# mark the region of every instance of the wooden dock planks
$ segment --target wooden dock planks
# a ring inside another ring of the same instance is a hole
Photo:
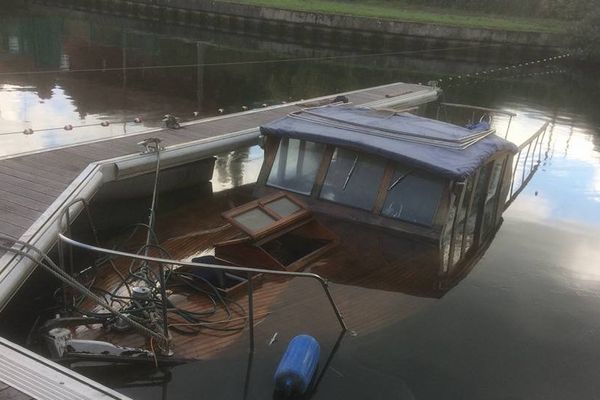
[[[32,398],[9,386],[0,381],[0,400],[31,400]]]

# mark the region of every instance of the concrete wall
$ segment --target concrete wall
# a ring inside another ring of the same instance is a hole
[[[315,36],[322,40],[347,41],[351,43],[365,43],[373,47],[371,40],[392,40],[400,37],[421,39],[431,41],[439,40],[466,43],[492,43],[541,48],[562,48],[567,47],[568,36],[557,34],[457,27],[422,23],[404,22],[379,18],[360,17],[295,11],[246,5],[219,1],[193,0],[26,0],[33,3],[72,8],[82,10],[170,23],[183,26],[187,25],[232,32],[240,32],[259,35],[271,33],[280,36]]]
[[[564,35],[545,33],[509,31],[490,29],[469,28],[409,22],[403,22],[378,18],[359,17],[306,12],[261,7],[217,1],[185,0],[152,0],[151,4],[183,9],[197,10],[210,14],[217,14],[271,21],[275,21],[293,24],[299,24],[305,27],[309,26],[377,33],[411,36],[427,38],[458,40],[472,42],[484,42],[551,47],[560,47],[566,43]],[[136,2],[148,4],[146,0],[132,0]]]

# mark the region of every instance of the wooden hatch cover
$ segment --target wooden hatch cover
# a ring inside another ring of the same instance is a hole
[[[222,214],[223,218],[246,234],[243,237],[215,244],[215,255],[220,258],[243,266],[296,271],[303,268],[309,263],[313,261],[338,244],[338,239],[336,235],[317,221],[308,207],[302,202],[288,193],[278,192],[248,203],[230,210]]]

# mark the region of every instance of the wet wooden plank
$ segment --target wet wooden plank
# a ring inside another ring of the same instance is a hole
[[[0,221],[7,225],[11,225],[10,230],[13,234],[16,233],[20,234],[16,237],[19,237],[32,225],[35,220],[34,219],[25,217],[15,212],[6,211],[8,207],[4,203],[0,209]],[[17,232],[16,228],[19,228],[19,232]],[[40,213],[38,216],[42,214]]]
[[[0,179],[0,193],[4,192],[25,197],[34,200],[50,205],[57,197],[57,196],[30,189],[24,186],[15,185],[13,181],[5,182]]]
[[[16,221],[21,221],[26,224],[25,227],[27,227],[33,223],[42,213],[31,210],[18,204],[7,202],[0,202],[0,212],[3,218],[7,219],[12,218]]]
[[[69,160],[62,156],[57,156],[55,151],[51,151],[42,153],[15,159],[19,162],[29,166],[40,170],[47,171],[53,174],[71,178],[71,180],[81,172],[81,170],[87,166],[87,163],[77,163],[73,160]]]
[[[1,190],[0,193],[0,203],[4,202],[17,204],[27,208],[33,211],[44,212],[48,207],[51,203],[29,198],[21,195],[16,194]]]
[[[68,177],[63,174],[54,173],[44,168],[40,168],[38,165],[33,165],[25,158],[22,159],[11,159],[0,161],[0,165],[5,167],[35,175],[40,179],[46,179],[51,180],[65,184],[70,183],[72,179]]]
[[[0,382],[0,400],[32,400],[34,399],[13,388]]]
[[[39,180],[37,181],[33,180],[29,180],[14,176],[6,175],[0,171],[0,186],[3,189],[9,187],[23,187],[28,189],[32,191],[47,195],[56,197],[61,194],[64,189],[57,188],[50,185],[45,181]]]
[[[122,139],[118,139],[105,142],[93,143],[86,146],[89,150],[95,151],[101,160],[131,154],[139,153],[142,148],[136,144],[140,141],[138,137],[136,140],[130,140],[133,138],[127,138],[126,140]]]
[[[40,177],[38,175],[22,170],[13,168],[0,164],[0,174],[13,177],[22,179],[31,182],[35,183],[40,181]],[[52,187],[57,189],[64,190],[64,183],[49,179],[45,178],[44,181],[49,187]]]
[[[18,239],[28,229],[23,227],[12,224],[1,219],[2,217],[0,215],[0,235],[7,236]],[[4,253],[3,251],[0,251],[0,255]]]

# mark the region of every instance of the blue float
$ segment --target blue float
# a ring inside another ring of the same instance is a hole
[[[295,337],[291,340],[281,360],[275,373],[275,390],[287,396],[304,394],[308,389],[317,369],[320,355],[320,346],[316,339],[309,335],[302,334]]]

